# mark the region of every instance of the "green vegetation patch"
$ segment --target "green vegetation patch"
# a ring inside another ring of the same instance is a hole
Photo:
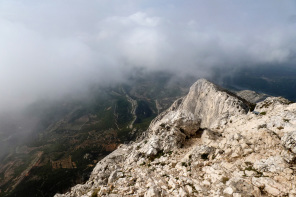
[[[149,158],[150,161],[153,161],[157,158],[161,158],[159,157],[164,156],[164,152],[162,151],[157,151],[159,152],[155,155],[151,155]]]

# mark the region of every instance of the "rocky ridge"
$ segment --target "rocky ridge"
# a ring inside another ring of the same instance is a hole
[[[296,105],[281,97],[269,97],[255,106],[255,113],[251,112],[249,103],[238,97],[201,78],[192,86],[187,96],[178,100],[167,110],[154,119],[143,137],[137,141],[128,145],[123,145],[99,162],[94,169],[89,180],[84,185],[77,185],[65,194],[56,194],[55,197],[68,196],[114,196],[198,196],[292,196],[296,196]]]
[[[269,95],[262,93],[258,93],[254,91],[248,90],[241,90],[243,91],[239,91],[235,93],[240,97],[243,98],[248,101],[254,103],[260,102],[264,100],[268,97],[269,97]]]

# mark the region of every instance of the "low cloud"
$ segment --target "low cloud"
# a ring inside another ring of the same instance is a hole
[[[296,6],[294,1],[249,1],[245,3],[234,1],[229,2],[221,1],[147,1],[109,1],[105,0],[97,1],[84,1],[78,0],[70,1],[39,1],[35,0],[23,1],[0,1],[0,111],[12,108],[17,109],[41,97],[45,98],[62,96],[69,93],[83,90],[89,83],[106,83],[123,80],[125,75],[137,68],[143,68],[149,71],[164,70],[182,75],[189,74],[205,77],[211,77],[211,69],[224,67],[231,73],[232,69],[247,66],[256,66],[264,64],[281,65],[292,63],[295,59],[296,44],[295,23]]]

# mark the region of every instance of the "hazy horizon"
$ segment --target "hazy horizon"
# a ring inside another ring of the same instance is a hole
[[[62,96],[85,89],[90,83],[97,83],[102,84],[124,80],[126,76],[135,69],[140,68],[149,71],[163,70],[183,76],[189,74],[200,77],[211,77],[216,68],[223,70],[223,75],[231,75],[234,70],[245,67],[257,67],[261,65],[274,65],[279,67],[293,64],[295,60],[296,42],[296,1],[250,1],[246,2],[230,1],[153,1],[143,0],[139,1],[131,0],[125,2],[119,1],[93,0],[87,1],[75,0],[70,2],[63,0],[44,1],[30,0],[26,1],[12,0],[0,2],[0,111],[21,108],[25,106],[39,98],[53,98]]]

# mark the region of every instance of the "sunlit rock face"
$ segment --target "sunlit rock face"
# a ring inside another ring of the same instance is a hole
[[[184,114],[183,117],[185,116],[192,119],[199,120],[201,128],[214,128],[218,126],[223,125],[227,123],[231,116],[236,116],[248,113],[249,107],[244,102],[233,94],[224,90],[208,81],[204,79],[200,79],[195,83],[191,87],[189,93],[182,99],[175,102],[172,107],[158,117],[154,121],[151,125],[152,129],[154,129],[153,125],[154,126],[158,124],[155,123],[162,124],[162,122],[171,120],[173,115],[171,114]]]
[[[148,129],[141,139],[129,145],[122,145],[116,150],[98,163],[94,169],[89,180],[85,184],[75,186],[67,194],[56,194],[56,197],[63,196],[150,196],[259,196],[296,196],[296,128],[296,105],[281,97],[270,97],[256,104],[255,113],[249,110],[250,103],[224,90],[202,78],[192,85],[187,96],[177,100],[171,107],[153,120]]]

